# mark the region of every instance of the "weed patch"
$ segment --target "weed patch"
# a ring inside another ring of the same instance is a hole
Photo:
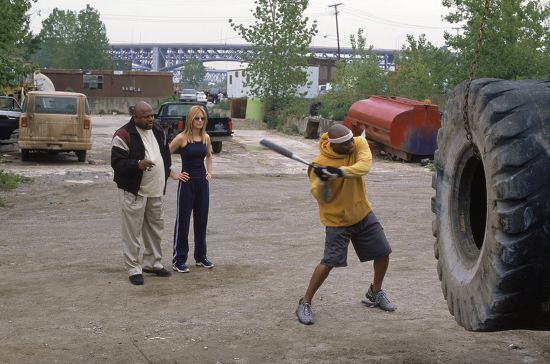
[[[2,170],[0,170],[0,192],[12,190],[16,188],[19,184],[24,183],[28,183],[33,182],[31,178],[16,174]],[[0,198],[0,207],[5,207],[5,202]]]

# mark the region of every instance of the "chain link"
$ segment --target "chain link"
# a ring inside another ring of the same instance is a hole
[[[471,128],[469,120],[469,96],[470,92],[471,84],[475,76],[475,72],[477,68],[479,56],[482,44],[483,35],[487,21],[488,12],[490,5],[490,0],[484,0],[484,6],[475,48],[474,51],[472,61],[470,65],[470,69],[469,78],[467,82],[466,87],[465,96],[463,106],[463,110],[464,128],[466,132],[466,138],[470,144],[473,150],[474,155],[479,158],[478,152],[473,142]]]

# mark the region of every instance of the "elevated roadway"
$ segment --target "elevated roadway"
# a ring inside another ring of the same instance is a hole
[[[112,59],[131,61],[134,69],[138,69],[154,71],[173,71],[181,68],[189,59],[197,59],[204,62],[221,61],[242,61],[241,54],[252,52],[250,44],[210,44],[188,43],[118,43],[120,44],[110,44]],[[315,60],[335,62],[338,58],[338,49],[334,47],[309,47],[310,54]],[[379,56],[379,66],[387,72],[394,68],[394,54],[397,50],[389,49],[372,49]],[[340,58],[349,59],[353,56],[351,48],[340,48]]]

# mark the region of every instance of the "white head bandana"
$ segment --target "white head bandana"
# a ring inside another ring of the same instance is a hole
[[[330,138],[329,136],[328,141],[331,143],[343,143],[353,138],[353,134],[351,130],[346,135],[336,138]]]

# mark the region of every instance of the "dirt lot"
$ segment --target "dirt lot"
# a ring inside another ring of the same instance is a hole
[[[90,163],[78,163],[75,156],[46,156],[21,164],[18,152],[1,154],[0,168],[33,177],[34,182],[2,196],[9,206],[0,209],[0,273],[4,278],[0,283],[0,362],[18,363],[364,363],[550,363],[550,332],[512,331],[493,333],[470,333],[458,326],[448,311],[439,286],[433,254],[430,172],[418,165],[389,162],[377,157],[367,183],[372,202],[394,250],[385,284],[388,295],[399,307],[394,314],[364,307],[360,302],[372,277],[371,264],[361,264],[350,250],[349,267],[334,270],[316,297],[313,306],[317,324],[307,327],[297,323],[294,310],[323,251],[323,233],[315,202],[309,194],[304,166],[258,147],[259,138],[269,137],[309,160],[316,152],[316,141],[274,133],[237,120],[235,137],[214,160],[214,178],[211,184],[211,207],[208,233],[209,257],[217,266],[211,271],[193,267],[190,273],[164,278],[145,276],[145,286],[130,285],[122,260],[117,194],[109,164],[109,142],[114,129],[125,122],[127,117],[99,116],[94,119],[94,148],[88,156]],[[165,206],[164,265],[170,267],[176,183],[169,183]]]

